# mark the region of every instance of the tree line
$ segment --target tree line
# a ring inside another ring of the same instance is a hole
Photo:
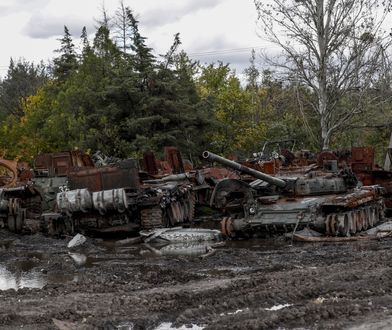
[[[38,153],[78,149],[94,152],[98,150],[105,154],[123,158],[139,157],[146,151],[162,152],[163,146],[177,146],[186,158],[196,161],[203,150],[207,149],[224,155],[235,154],[246,157],[261,150],[264,141],[292,139],[296,141],[296,148],[316,150],[323,147],[339,148],[368,144],[384,148],[389,135],[391,118],[390,83],[385,71],[371,74],[372,84],[362,83],[348,93],[337,94],[337,90],[326,90],[333,96],[339,95],[339,99],[328,105],[320,103],[320,90],[310,87],[304,80],[298,79],[299,69],[292,66],[288,75],[284,76],[270,65],[260,68],[256,52],[252,50],[248,66],[244,73],[245,81],[241,81],[238,74],[230,68],[229,63],[202,64],[192,59],[181,48],[180,34],[173,35],[173,42],[165,54],[156,56],[139,30],[139,23],[131,9],[121,2],[113,16],[104,12],[95,30],[93,39],[89,40],[86,28],[81,31],[80,37],[75,38],[66,26],[55,58],[48,64],[34,64],[22,59],[11,60],[7,74],[0,82],[0,149],[3,157],[30,160]],[[333,123],[323,124],[324,119],[344,117],[348,112],[350,117],[337,128],[326,133]],[[319,80],[328,87],[325,67]],[[387,52],[382,52],[383,61],[387,63]],[[334,115],[324,115],[331,108]],[[357,82],[370,77],[363,75]],[[323,106],[322,111],[314,105]]]

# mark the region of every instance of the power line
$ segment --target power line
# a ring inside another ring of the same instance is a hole
[[[224,55],[228,55],[238,53],[244,53],[249,52],[254,49],[257,50],[264,48],[266,48],[262,46],[253,46],[249,47],[235,48],[228,49],[214,50],[208,51],[204,51],[187,53],[187,55],[196,57],[207,56]],[[9,65],[0,65],[0,70],[5,70],[9,68]]]
[[[200,56],[219,55],[228,54],[239,53],[248,52],[252,50],[253,49],[260,49],[264,47],[260,46],[253,46],[255,47],[251,47],[235,48],[229,49],[215,50],[202,52],[198,52],[188,53],[189,56]]]

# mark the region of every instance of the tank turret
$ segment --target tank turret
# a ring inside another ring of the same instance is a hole
[[[357,181],[354,174],[347,170],[343,170],[339,173],[331,171],[327,172],[319,172],[313,171],[300,175],[280,177],[275,177],[248,167],[215,154],[204,150],[203,155],[204,159],[217,162],[223,165],[268,183],[273,186],[277,186],[278,190],[274,190],[273,193],[280,192],[278,193],[291,194],[297,196],[301,196],[322,195],[334,193],[343,193],[357,185]]]

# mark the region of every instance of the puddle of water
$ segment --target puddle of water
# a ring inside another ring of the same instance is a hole
[[[208,252],[210,244],[204,242],[202,243],[188,243],[184,244],[180,243],[164,245],[160,244],[145,244],[134,247],[124,247],[118,248],[113,251],[106,251],[106,253],[90,255],[86,255],[78,253],[69,253],[70,257],[77,266],[92,267],[98,265],[103,262],[109,262],[120,263],[129,262],[135,260],[139,261],[144,259],[157,258],[164,256],[182,256],[195,257],[200,256]]]
[[[207,253],[209,246],[215,242],[191,242],[167,244],[157,243],[151,243],[137,244],[129,246],[116,246],[116,241],[110,240],[101,242],[107,251],[99,254],[89,255],[84,255],[73,253],[68,253],[76,265],[86,267],[93,267],[103,262],[110,262],[119,263],[145,259],[156,258],[163,256],[178,256],[197,257]],[[270,239],[255,238],[250,240],[230,241],[226,241],[225,248],[246,249],[264,252],[277,250],[283,253],[287,250],[291,248],[287,242],[283,241],[278,241]]]
[[[88,255],[85,263],[84,264],[85,267],[91,267],[102,262],[113,260],[115,261],[127,259],[154,258],[161,256],[187,256],[196,257],[204,254],[207,252],[206,248],[215,242],[189,242],[168,244],[150,243],[138,244],[127,246],[116,246],[116,240],[104,240],[101,244],[105,247],[106,251],[99,256],[94,256]],[[244,249],[263,252],[270,251],[276,251],[285,252],[284,250],[290,249],[291,247],[287,241],[262,238],[254,238],[247,240],[227,240],[223,248]]]
[[[25,271],[14,273],[8,270],[4,267],[0,265],[0,290],[5,290],[12,289],[17,290],[23,288],[36,288],[41,289],[46,285],[46,280],[41,272],[35,271]]]
[[[46,274],[41,272],[38,266],[40,260],[46,260],[41,256],[38,260],[39,253],[27,253],[35,256],[28,259],[14,261],[12,265],[8,268],[4,266],[0,265],[0,291],[11,289],[18,290],[22,288],[33,288],[42,289],[47,284],[58,284],[78,280],[73,274],[55,273]]]

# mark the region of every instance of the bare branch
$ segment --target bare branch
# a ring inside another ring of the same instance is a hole
[[[331,135],[342,126],[348,124],[357,115],[366,110],[370,102],[380,101],[369,97],[366,93],[378,79],[387,74],[380,72],[381,64],[385,59],[391,41],[390,35],[382,31],[382,26],[388,15],[391,8],[391,0],[384,1],[372,0],[272,0],[267,3],[261,0],[254,0],[262,32],[262,36],[282,49],[285,57],[284,61],[271,61],[288,75],[298,77],[299,82],[308,86],[313,92],[317,100],[314,110],[319,117],[322,142],[323,148],[328,148]],[[351,103],[342,101],[350,99]]]

